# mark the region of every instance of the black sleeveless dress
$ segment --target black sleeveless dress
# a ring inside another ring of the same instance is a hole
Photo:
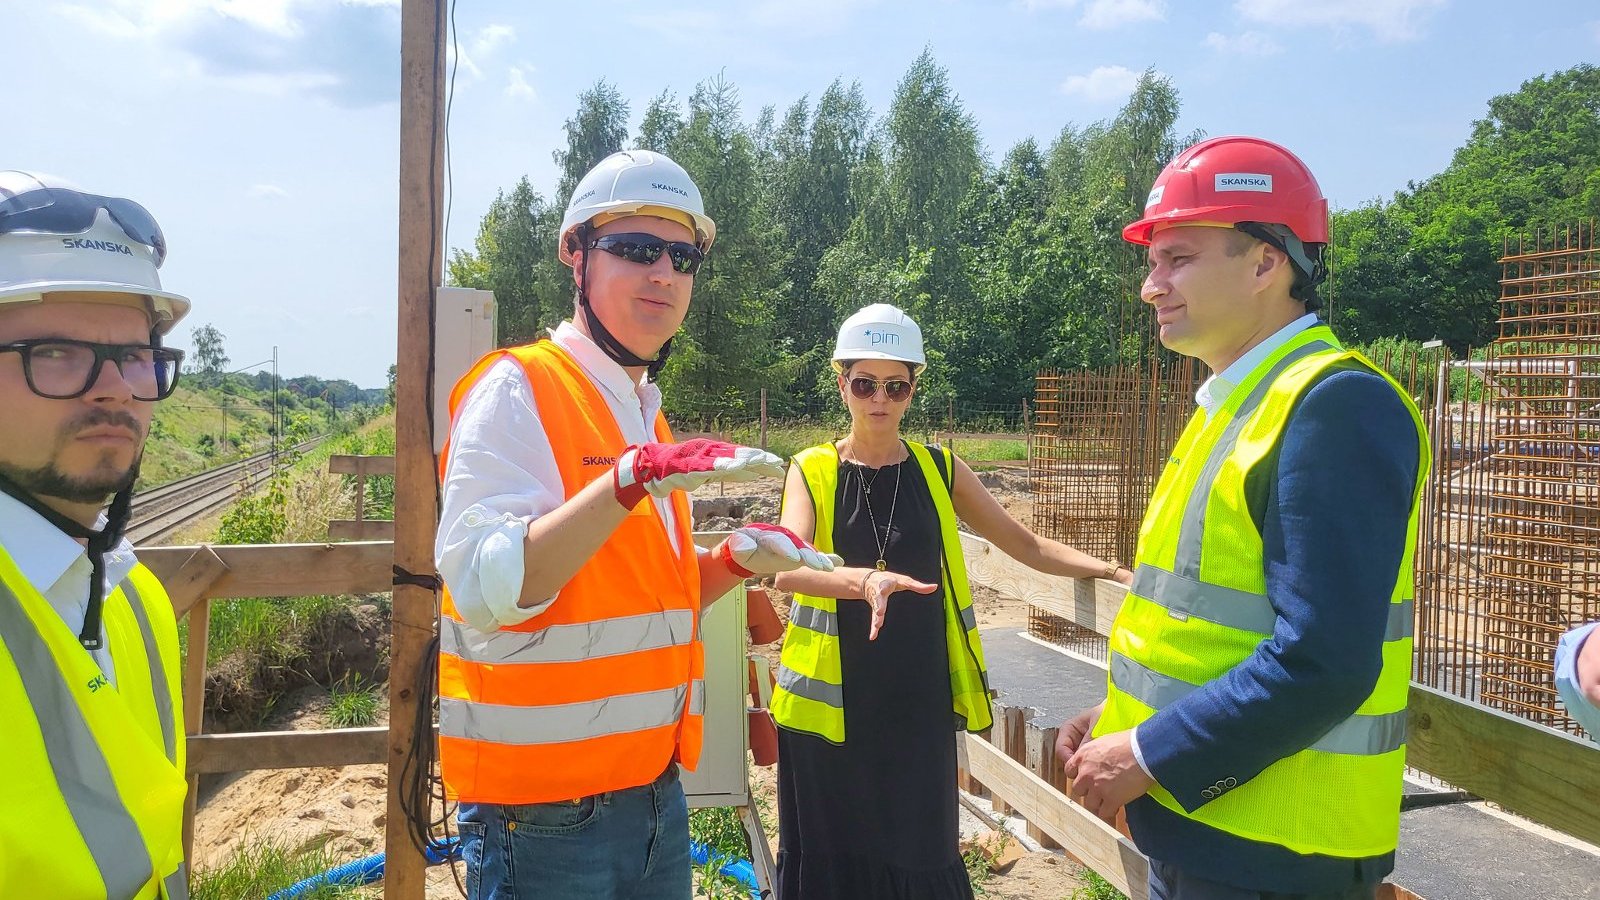
[[[885,622],[876,640],[869,642],[870,606],[855,599],[838,604],[846,742],[837,746],[815,735],[780,728],[778,778],[780,845],[777,859],[781,900],[972,900],[973,895],[959,850],[954,717],[945,637],[944,591],[923,595],[903,591],[890,597]],[[928,485],[914,457],[876,470],[853,463],[841,462],[835,499],[834,548],[848,566],[872,567],[879,556],[864,491],[869,489],[880,541],[887,526],[886,568],[935,585],[941,582],[940,527]]]

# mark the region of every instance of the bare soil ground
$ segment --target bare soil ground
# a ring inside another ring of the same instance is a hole
[[[196,831],[193,866],[202,870],[220,864],[243,843],[268,839],[299,848],[323,845],[339,860],[352,860],[382,851],[385,824],[386,774],[382,765],[247,772],[203,785]],[[1065,900],[1081,887],[1080,867],[1060,854],[1033,850],[1014,863],[1007,872],[979,880],[978,895],[989,900]],[[710,531],[749,521],[776,521],[780,484],[723,492],[714,487],[703,491],[695,499],[721,501],[721,507],[710,511],[734,514],[708,517],[697,525]],[[328,728],[326,692],[310,687],[288,696],[267,730],[309,730]],[[1026,470],[1000,469],[982,476],[1003,506],[1023,523],[1031,521],[1031,500],[1026,490]],[[1027,619],[1025,603],[1008,600],[987,589],[975,587],[974,598],[980,627],[1022,627]],[[774,770],[752,767],[752,781],[775,852],[776,848],[776,786]],[[446,900],[460,896],[449,866],[430,869],[428,900]],[[790,595],[768,588],[781,618],[787,622]],[[964,811],[964,834],[970,836],[988,827]],[[778,646],[754,648],[776,664]]]

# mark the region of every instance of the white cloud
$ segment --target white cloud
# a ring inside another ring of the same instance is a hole
[[[288,191],[279,185],[264,183],[260,183],[249,186],[246,194],[252,199],[269,199],[284,198],[289,196]]]
[[[504,91],[505,95],[514,99],[534,100],[537,96],[535,90],[526,80],[526,73],[532,69],[527,66],[515,65],[509,68],[509,79]]]
[[[1086,74],[1072,75],[1060,86],[1061,93],[1080,96],[1094,103],[1123,100],[1131,93],[1141,74],[1119,65],[1098,67]]]
[[[1205,39],[1205,45],[1223,54],[1251,57],[1261,57],[1277,55],[1283,53],[1283,47],[1261,32],[1247,31],[1229,36],[1216,32],[1209,33]]]
[[[1420,38],[1423,24],[1435,12],[1445,7],[1449,0],[1315,0],[1236,0],[1235,9],[1244,19],[1276,25],[1305,26],[1322,26],[1336,28],[1366,28],[1381,41],[1398,42]]]
[[[471,45],[471,51],[474,56],[481,57],[486,57],[494,53],[498,48],[516,42],[516,32],[513,26],[505,24],[491,24],[480,29],[472,40]]]
[[[366,106],[394,101],[399,93],[394,62],[399,50],[399,0],[100,0],[94,4],[75,2],[57,4],[54,8],[62,16],[121,40],[146,41],[193,63],[197,73],[239,89],[277,94],[312,93],[343,106]]]
[[[1092,29],[1106,29],[1143,22],[1164,21],[1166,17],[1166,5],[1164,0],[1091,0],[1079,21],[1080,25]]]

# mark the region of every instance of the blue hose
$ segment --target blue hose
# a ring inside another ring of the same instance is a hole
[[[718,873],[737,880],[750,889],[752,897],[757,898],[761,896],[752,863],[748,860],[728,858],[718,853],[718,859],[724,861]],[[690,841],[690,860],[696,865],[705,865],[712,857],[711,851],[707,844],[695,841]]]
[[[356,886],[370,884],[380,880],[384,877],[386,854],[377,854],[367,858],[347,863],[301,881],[269,896],[266,900],[294,900],[322,886]],[[429,865],[436,865],[460,857],[459,837],[452,837],[445,840],[442,848],[430,846],[424,853]]]
[[[373,883],[383,878],[386,858],[384,854],[377,854],[367,858],[347,863],[301,881],[269,896],[266,900],[294,900],[322,886],[359,886]],[[750,889],[753,897],[759,897],[758,886],[753,866],[749,860],[730,860],[719,855],[719,859],[727,860],[719,870],[720,874],[736,879]],[[453,837],[445,840],[443,850],[431,846],[425,853],[429,865],[436,865],[452,859],[460,859],[459,838]],[[695,865],[705,865],[711,858],[710,848],[704,843],[690,841],[690,858]]]

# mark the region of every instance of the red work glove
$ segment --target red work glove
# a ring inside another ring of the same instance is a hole
[[[617,499],[625,508],[632,509],[648,494],[657,497],[664,497],[674,490],[692,491],[709,482],[743,482],[765,477],[781,478],[784,474],[784,463],[779,457],[761,450],[708,439],[695,439],[680,444],[652,443],[630,446],[620,457],[614,470],[614,488]]]
[[[724,563],[730,571],[742,578],[758,575],[768,575],[804,567],[828,573],[844,563],[842,558],[832,554],[824,554],[786,528],[766,523],[755,523],[734,530],[714,551],[716,557]]]

